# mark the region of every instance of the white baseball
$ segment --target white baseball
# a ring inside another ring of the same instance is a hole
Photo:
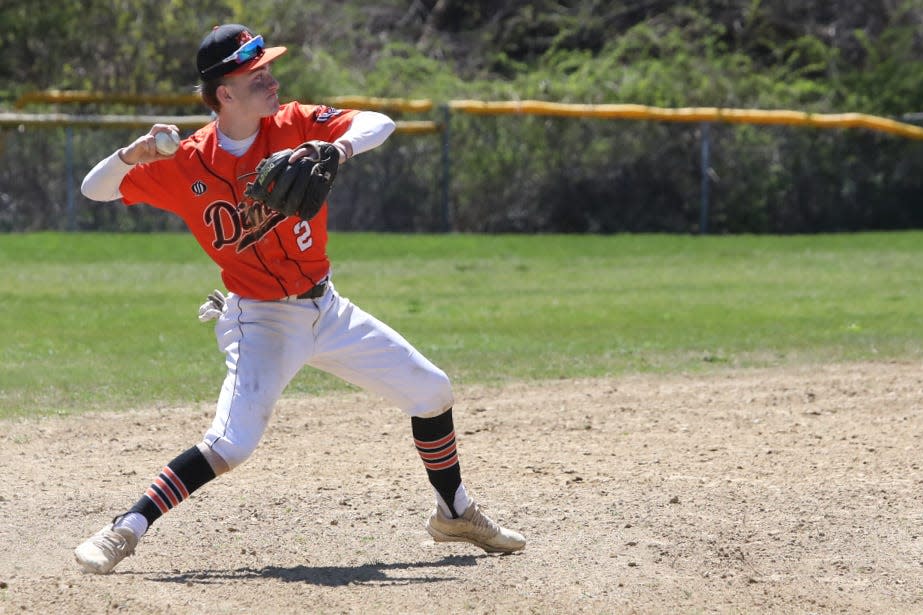
[[[166,132],[158,132],[155,136],[155,143],[157,151],[161,154],[168,156],[174,154],[179,147],[180,137],[176,131],[171,130]]]

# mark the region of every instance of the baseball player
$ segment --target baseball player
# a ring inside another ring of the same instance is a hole
[[[303,145],[314,139],[335,145],[341,163],[381,145],[396,128],[391,119],[379,113],[296,103],[279,104],[279,84],[271,73],[272,63],[287,51],[285,47],[265,47],[263,39],[237,23],[215,27],[202,41],[196,58],[202,99],[215,113],[216,119],[184,140],[172,155],[157,150],[157,133],[176,131],[175,127],[156,123],[149,132],[99,162],[84,178],[82,194],[96,201],[122,200],[127,205],[145,203],[180,215],[204,251],[218,264],[228,295],[217,311],[216,336],[228,367],[212,422],[203,439],[168,462],[136,502],[74,550],[77,561],[86,572],[107,573],[134,550],[149,526],[208,482],[243,463],[257,448],[278,397],[304,364],[323,370],[379,395],[409,415],[414,443],[435,493],[436,505],[425,526],[435,541],[468,542],[488,552],[509,553],[525,548],[523,535],[504,528],[485,516],[462,483],[452,415],[453,393],[447,375],[416,350],[404,337],[336,292],[327,253],[327,204],[310,220],[279,213],[245,196],[247,182],[262,159],[279,150],[292,149],[292,159],[307,155]]]

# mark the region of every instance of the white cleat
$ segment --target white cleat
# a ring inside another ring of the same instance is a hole
[[[480,507],[474,502],[464,513],[461,517],[453,519],[444,515],[438,506],[429,518],[426,528],[428,532],[436,542],[467,542],[477,546],[489,553],[509,553],[521,550],[525,547],[526,542],[524,537],[519,533],[502,527],[481,512]]]
[[[86,573],[105,574],[109,572],[124,558],[134,553],[138,540],[130,529],[122,527],[116,528],[109,524],[76,548],[74,553],[77,561]]]

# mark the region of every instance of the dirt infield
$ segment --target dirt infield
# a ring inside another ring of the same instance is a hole
[[[662,613],[666,612],[859,613],[923,612],[923,474],[920,470],[923,429],[923,374],[918,364],[863,364],[778,370],[734,371],[705,376],[639,376],[457,390],[456,419],[465,481],[494,517],[524,533],[530,544],[517,556],[488,556],[466,545],[434,545],[422,527],[432,499],[403,414],[362,393],[281,402],[262,446],[246,464],[202,489],[156,524],[131,556],[110,576],[80,574],[71,558],[73,547],[141,493],[166,461],[198,440],[211,420],[211,405],[0,422],[0,613],[95,613]]]

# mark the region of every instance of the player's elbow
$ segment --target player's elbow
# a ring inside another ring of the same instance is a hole
[[[89,174],[81,184],[80,190],[82,195],[88,199],[95,201],[102,202],[111,201],[116,199],[120,196],[117,191],[114,193],[102,186]]]
[[[395,121],[391,117],[384,116],[382,132],[386,135],[386,138],[391,135],[395,131],[397,126]]]
[[[81,194],[85,197],[92,200],[98,200],[94,191],[93,187],[92,182],[89,181],[89,177],[85,177],[80,187]]]
[[[361,111],[354,118],[349,132],[353,133],[361,140],[359,145],[361,149],[370,149],[384,142],[396,129],[396,122],[391,118],[383,113],[372,111]],[[361,143],[366,140],[368,143]]]

